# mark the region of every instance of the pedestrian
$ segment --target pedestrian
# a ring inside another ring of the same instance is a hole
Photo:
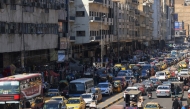
[[[184,103],[181,109],[186,109],[186,105]],[[187,107],[187,109],[188,109],[188,108]]]
[[[143,103],[141,99],[140,98],[137,104],[138,109],[143,109]]]
[[[174,108],[172,109],[180,109],[180,105],[177,98],[173,101],[172,107]]]
[[[178,102],[180,106],[180,109],[181,109],[182,106],[182,102],[180,98],[178,98]]]

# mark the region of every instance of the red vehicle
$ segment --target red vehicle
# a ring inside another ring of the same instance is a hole
[[[142,93],[142,95],[146,95],[147,94],[146,89],[144,84],[138,83],[136,83],[132,86],[136,87],[140,88],[139,89]]]
[[[29,100],[34,98],[43,94],[42,83],[41,74],[39,73],[28,74],[24,73],[24,74],[13,75],[8,77],[0,78],[0,109],[16,109],[31,108],[31,104],[30,104]]]

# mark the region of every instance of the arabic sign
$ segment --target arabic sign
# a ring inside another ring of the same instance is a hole
[[[38,86],[35,86],[25,89],[21,91],[23,95],[26,99],[28,99],[32,98],[41,94],[41,87],[42,89],[41,85],[36,85]]]

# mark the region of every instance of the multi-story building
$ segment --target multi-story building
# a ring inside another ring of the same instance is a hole
[[[153,2],[144,0],[139,0],[139,3],[142,4],[138,6],[138,8],[140,11],[139,21],[140,27],[139,31],[140,33],[140,38],[142,42],[142,44],[146,46],[150,46],[150,45],[152,38],[153,24],[153,20],[152,16],[153,12],[152,5]],[[142,45],[141,47],[143,47]]]
[[[63,0],[57,0],[55,1],[51,0],[41,1],[13,0],[1,0],[0,3],[0,12],[1,10],[0,17],[0,42],[0,68],[6,67],[7,66],[11,64],[15,64],[18,67],[23,66],[21,67],[28,66],[35,64],[40,64],[38,65],[48,62],[50,59],[51,50],[53,52],[58,45],[58,14],[60,9],[64,8],[64,4]],[[20,61],[21,63],[23,65],[20,65]],[[55,60],[53,59],[51,58],[51,60]]]
[[[77,58],[82,58],[83,56],[83,61],[86,60],[92,60],[93,57],[99,57],[100,59],[101,51],[101,44],[103,48],[103,51],[102,49],[103,55],[108,51],[106,51],[109,46],[109,43],[113,41],[113,2],[110,0],[70,0],[70,5],[69,3],[70,11],[69,9],[70,17],[70,23],[69,21],[70,26],[69,31],[71,44],[70,49],[70,54],[72,54],[72,57]],[[101,43],[101,38],[102,39],[102,45]]]
[[[175,16],[177,17],[176,20],[176,21],[180,22],[184,22],[185,26],[184,25],[184,29],[176,29],[181,31],[178,32],[182,32],[179,34],[184,34],[185,31],[187,33],[184,35],[180,35],[181,38],[185,39],[186,36],[186,38],[189,37],[190,30],[189,29],[190,19],[189,21],[190,6],[189,8],[190,4],[190,1],[188,0],[172,0],[172,1],[174,4],[174,8]],[[174,35],[176,37],[180,37],[175,34],[174,34]],[[177,25],[174,26],[177,27]],[[181,25],[178,26],[181,27]],[[176,33],[178,31],[174,32]]]
[[[165,39],[167,34],[166,33],[166,26],[167,28],[166,21],[166,1],[164,0],[154,0],[154,2],[152,8],[154,11],[153,15],[152,16],[154,20],[153,27],[154,27],[153,32],[153,39],[154,43],[153,44],[156,48],[160,48],[162,49],[164,47],[165,43]]]
[[[166,14],[167,18],[167,35],[165,36],[167,36],[166,40],[169,42],[174,43],[171,41],[175,38],[173,37],[174,33],[174,20],[175,22],[174,15],[174,4],[173,0],[167,0],[166,3],[167,4],[166,8],[167,12],[166,11],[167,15]]]

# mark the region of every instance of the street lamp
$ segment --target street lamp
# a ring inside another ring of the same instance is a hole
[[[104,47],[103,42],[102,29],[102,24],[103,18],[107,17],[104,15],[102,16],[101,17],[101,67],[103,67],[103,49]]]

